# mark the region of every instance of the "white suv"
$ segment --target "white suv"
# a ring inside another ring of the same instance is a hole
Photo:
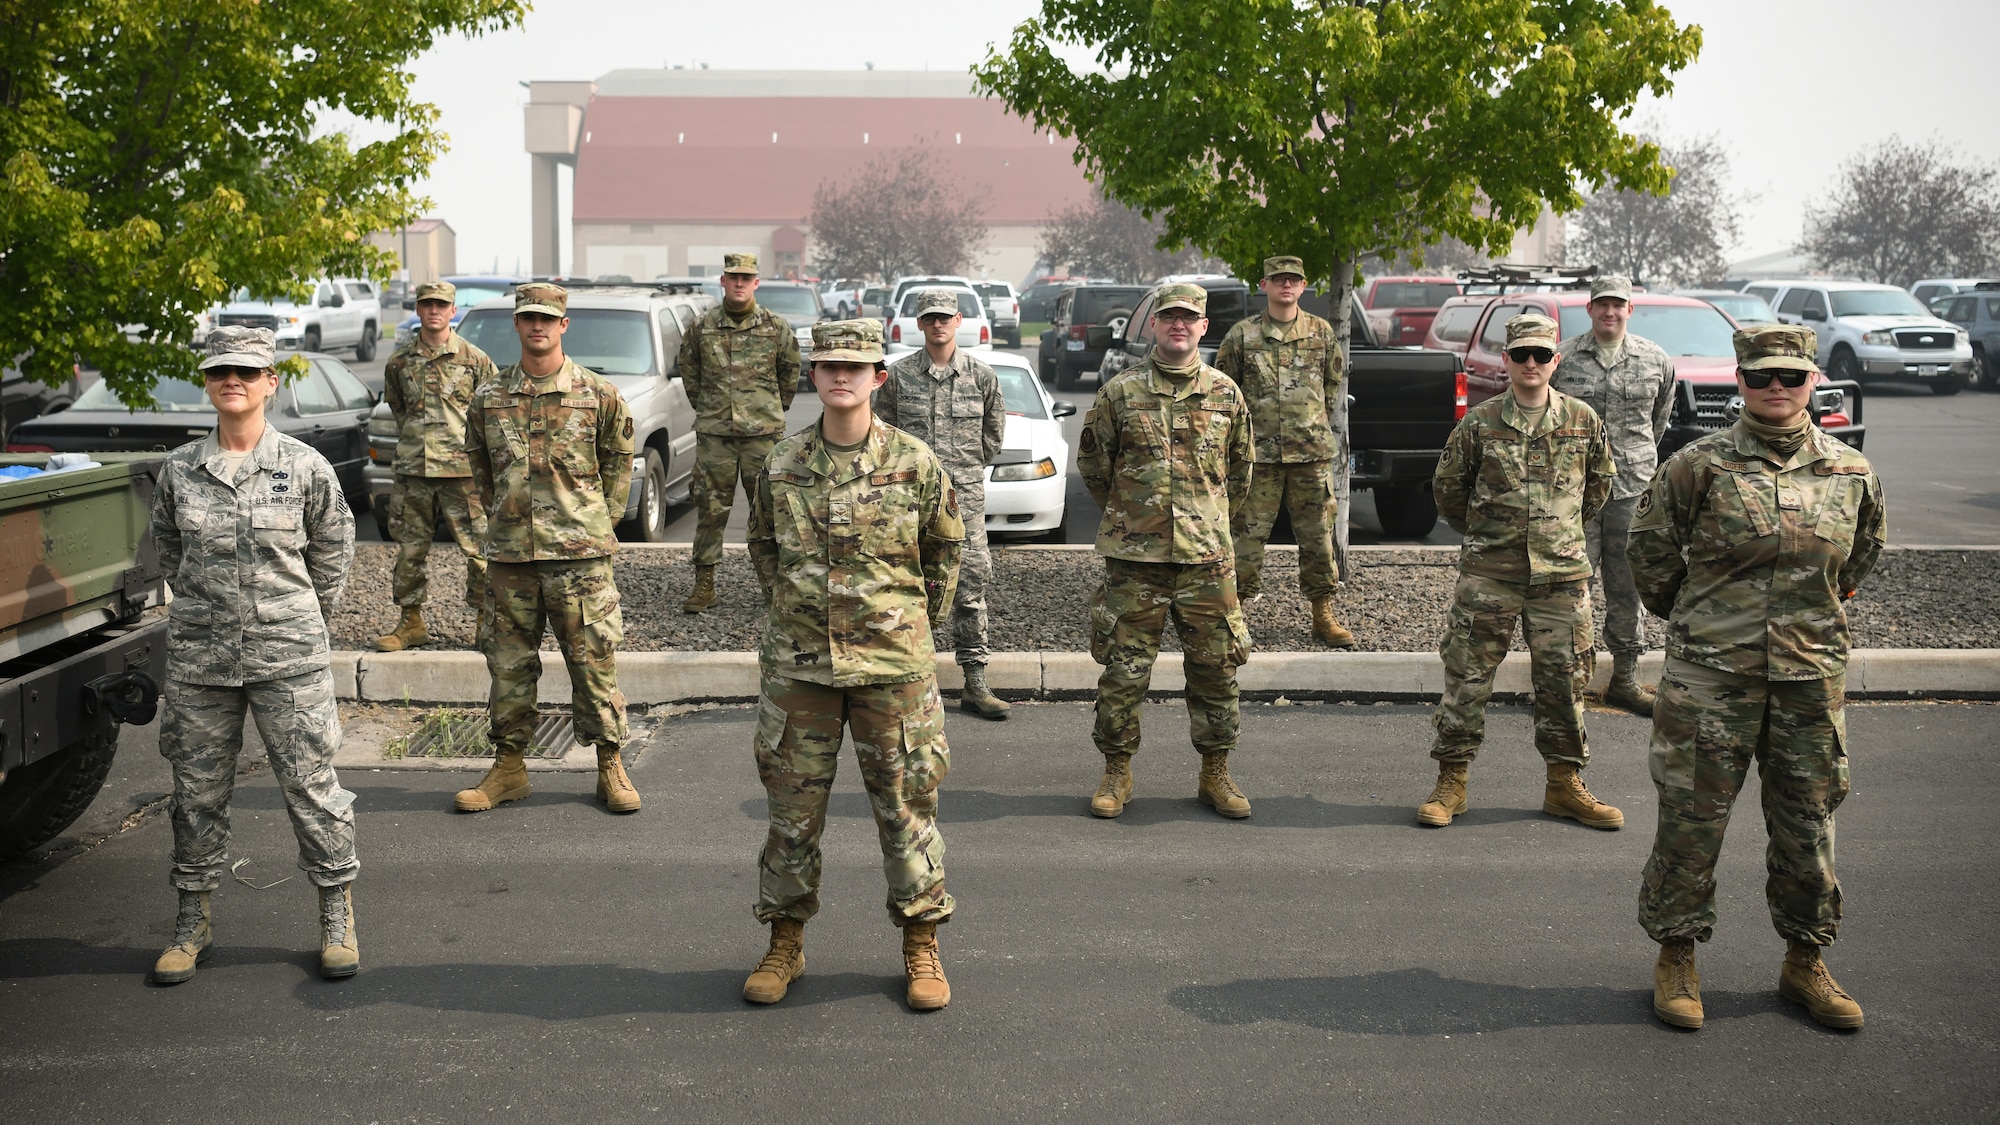
[[[270,328],[275,332],[279,350],[328,351],[351,348],[360,363],[374,359],[383,321],[379,294],[371,280],[351,278],[323,278],[313,283],[312,299],[301,305],[288,298],[262,299],[242,289],[212,314],[210,327],[237,326]]]
[[[1912,294],[1891,285],[1819,280],[1757,281],[1745,287],[1744,292],[1761,296],[1773,307],[1780,322],[1814,328],[1818,339],[1817,363],[1831,379],[1916,381],[1929,385],[1937,395],[1955,394],[1962,388],[1972,369],[1972,349],[1966,331],[1932,314]]]

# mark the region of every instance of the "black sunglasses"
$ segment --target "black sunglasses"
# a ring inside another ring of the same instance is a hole
[[[1777,370],[1739,370],[1739,376],[1748,389],[1759,390],[1767,388],[1775,375],[1783,387],[1794,389],[1805,385],[1812,372],[1794,369]]]
[[[1527,363],[1531,361],[1538,364],[1546,364],[1550,362],[1556,353],[1552,350],[1544,347],[1521,347],[1507,350],[1506,355],[1517,363]]]

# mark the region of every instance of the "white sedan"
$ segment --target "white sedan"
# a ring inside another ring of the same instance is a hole
[[[962,320],[956,336],[957,347],[983,350],[991,348],[993,337],[991,322],[987,318],[982,299],[972,288],[955,285],[915,287],[905,293],[896,315],[887,326],[886,341],[889,346],[922,347],[923,336],[915,311],[918,294],[923,288],[949,288],[958,295]]]

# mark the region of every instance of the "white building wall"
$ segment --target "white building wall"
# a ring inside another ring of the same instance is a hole
[[[622,274],[643,281],[658,276],[719,275],[725,253],[748,251],[757,253],[765,275],[777,276],[773,234],[783,226],[805,224],[578,224],[573,228],[574,272],[583,276]],[[1009,281],[1019,287],[1034,269],[1041,236],[1040,224],[989,225],[987,241],[968,275],[978,278]],[[805,253],[806,271],[810,273],[811,243]]]

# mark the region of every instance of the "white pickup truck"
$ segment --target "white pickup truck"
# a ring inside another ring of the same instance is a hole
[[[820,283],[819,289],[820,301],[826,312],[833,314],[836,319],[848,319],[861,315],[861,297],[868,284],[862,279],[843,278]]]
[[[264,299],[241,289],[212,315],[212,325],[271,328],[276,334],[279,349],[312,352],[352,349],[358,362],[368,362],[375,357],[383,320],[379,291],[371,280],[347,278],[322,279],[313,283],[313,295],[307,303],[296,303],[288,298]]]

